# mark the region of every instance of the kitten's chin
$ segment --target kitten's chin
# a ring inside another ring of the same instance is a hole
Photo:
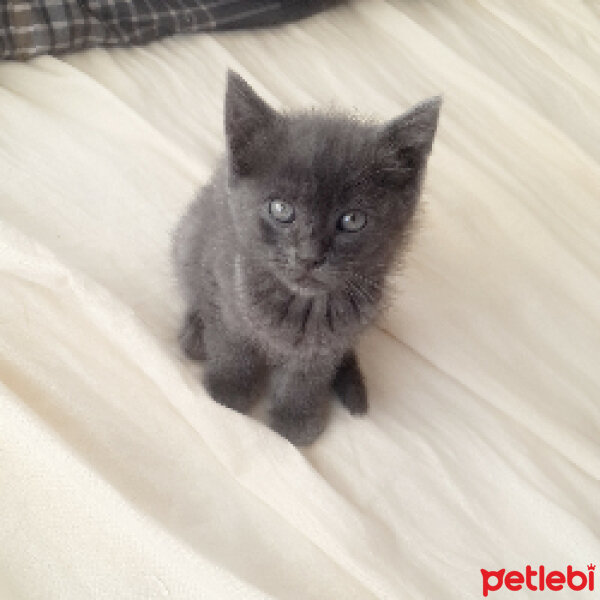
[[[329,290],[327,288],[323,283],[311,278],[305,278],[298,281],[292,281],[287,284],[290,290],[297,294],[305,296],[314,296],[327,294]]]
[[[276,274],[277,279],[287,287],[292,293],[307,297],[313,297],[319,295],[325,295],[331,291],[326,284],[307,273],[301,277],[293,278],[285,278],[278,274]]]

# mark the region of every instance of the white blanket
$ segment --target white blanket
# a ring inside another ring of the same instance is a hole
[[[461,599],[482,597],[482,570],[577,567],[600,562],[600,18],[592,3],[480,1],[475,3],[362,0],[286,27],[263,31],[181,37],[134,49],[100,51],[0,65],[0,599],[7,600],[156,599]],[[359,354],[369,384],[371,411],[355,419],[336,404],[327,433],[308,450],[297,450],[258,421],[217,405],[203,392],[196,369],[181,357],[175,340],[181,309],[168,262],[169,232],[222,149],[222,96],[227,66],[236,69],[276,106],[336,106],[387,119],[429,95],[443,93],[445,101],[428,175],[421,225],[389,311],[361,343]],[[538,598],[537,592],[502,590],[488,597]],[[581,597],[568,589],[556,597]]]

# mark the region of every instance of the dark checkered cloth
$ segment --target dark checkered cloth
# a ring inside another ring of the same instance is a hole
[[[307,15],[332,3],[325,0],[68,0],[0,0],[0,57],[6,59],[25,59],[41,54],[56,54],[97,46],[123,46],[140,44],[172,34],[265,26],[290,21]]]

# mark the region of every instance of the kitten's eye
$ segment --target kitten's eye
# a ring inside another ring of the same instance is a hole
[[[350,212],[343,214],[338,221],[337,226],[339,230],[347,232],[356,232],[362,229],[366,224],[367,219],[365,214],[359,211],[350,211]]]
[[[292,205],[280,200],[272,200],[269,204],[269,211],[273,218],[280,222],[285,223],[290,223],[294,220],[295,216],[294,208]]]

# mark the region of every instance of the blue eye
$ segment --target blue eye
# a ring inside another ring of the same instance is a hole
[[[367,219],[366,215],[362,212],[358,211],[350,211],[342,215],[337,222],[337,228],[342,231],[351,233],[359,231],[366,225]]]
[[[289,223],[293,222],[295,218],[295,214],[294,207],[290,204],[280,200],[272,200],[269,204],[269,212],[274,219],[280,222],[285,223]]]

